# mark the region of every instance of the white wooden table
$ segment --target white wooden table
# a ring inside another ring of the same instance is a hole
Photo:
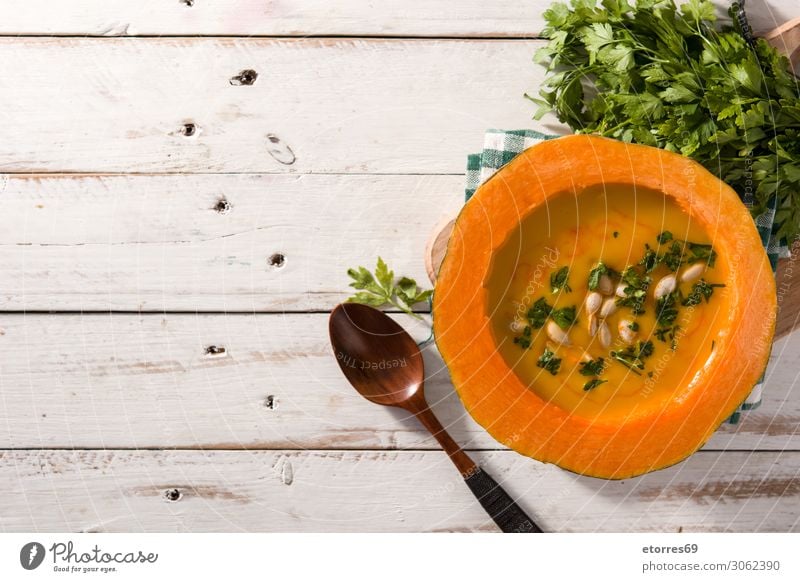
[[[149,0],[3,0],[0,9],[0,281],[0,531],[495,531],[436,445],[411,419],[364,402],[343,380],[327,344],[327,312],[347,295],[345,268],[383,257],[399,272],[425,280],[422,253],[432,226],[461,205],[465,155],[479,147],[484,129],[537,127],[522,93],[536,89],[543,72],[531,62],[546,0],[337,0]],[[736,427],[724,426],[700,452],[676,467],[621,483],[583,478],[504,450],[465,415],[434,349],[427,349],[429,399],[443,422],[548,531],[783,531],[800,529],[800,334],[777,342],[762,406]],[[800,13],[796,0],[750,1],[756,30],[763,31]],[[230,83],[244,69],[259,75],[252,86]]]

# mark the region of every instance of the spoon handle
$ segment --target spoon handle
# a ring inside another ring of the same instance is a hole
[[[448,434],[426,403],[413,403],[409,408],[438,441],[462,475],[467,485],[488,514],[504,533],[541,533],[542,531],[495,480],[472,460]]]
[[[501,530],[505,533],[542,533],[542,531],[515,501],[511,497],[492,477],[481,468],[476,466],[476,470],[472,474],[465,476],[465,482],[485,510]]]

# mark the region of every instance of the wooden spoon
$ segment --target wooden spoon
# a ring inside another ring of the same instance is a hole
[[[490,516],[503,532],[516,533],[542,533],[540,529],[489,474],[476,465],[443,428],[429,407],[424,396],[424,366],[422,356],[416,343],[403,328],[383,312],[364,305],[349,303],[337,306],[331,314],[329,322],[330,337],[338,363],[347,379],[363,397],[377,404],[401,408],[413,414],[437,440],[461,474],[467,485]]]

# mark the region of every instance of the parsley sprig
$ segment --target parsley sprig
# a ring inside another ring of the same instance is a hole
[[[391,305],[418,319],[423,319],[411,309],[415,305],[429,300],[434,291],[420,289],[414,279],[402,277],[395,281],[394,271],[390,270],[382,258],[378,257],[374,274],[361,265],[356,269],[348,269],[347,273],[353,281],[349,285],[359,291],[349,298],[347,302],[364,304],[375,307]]]
[[[557,1],[544,14],[547,25],[542,33],[550,42],[537,52],[537,59],[547,64],[548,75],[538,98],[527,96],[540,106],[536,118],[551,110],[575,131],[602,135],[626,141],[645,144],[677,152],[696,160],[741,193],[753,191],[753,215],[765,212],[774,195],[777,199],[777,236],[793,240],[800,235],[800,96],[787,59],[759,38],[751,48],[738,28],[722,30],[717,26],[714,5],[710,0],[689,0],[678,9],[673,0],[631,0],[603,0],[601,8],[592,0],[572,0],[571,6]]]

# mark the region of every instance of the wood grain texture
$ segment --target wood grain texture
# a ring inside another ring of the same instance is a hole
[[[0,531],[126,531],[130,532],[215,531],[497,531],[442,452],[339,452],[273,451],[252,452],[122,451],[20,451],[0,453]],[[698,453],[684,464],[631,480],[612,482],[583,477],[504,451],[474,455],[546,531],[659,531],[797,531],[800,526],[800,453]]]
[[[778,315],[776,323],[776,337],[782,337],[800,326],[800,263],[800,240],[793,245],[790,258],[779,261],[776,276],[776,286],[778,306]]]
[[[16,315],[3,315],[0,328],[0,448],[105,448],[298,449],[438,449],[438,445],[407,413],[374,405],[361,398],[342,376],[328,341],[326,314],[262,315]],[[800,450],[798,379],[800,371],[800,333],[776,343],[761,407],[744,415],[739,426],[724,425],[706,446],[706,450]],[[470,448],[503,448],[466,415],[434,346],[425,347],[426,395],[437,416],[458,443]],[[419,341],[428,337],[428,328],[404,316],[396,317]],[[224,347],[224,354],[207,354],[207,346]]]
[[[247,36],[270,35],[288,36],[337,35],[505,37],[530,37],[539,34],[544,23],[542,15],[552,0],[531,0],[524,2],[513,0],[439,0],[433,3],[422,0],[383,0],[378,4],[369,0],[295,0],[291,1],[235,0],[195,0],[190,7],[184,0],[144,0],[137,2],[122,0],[72,0],[68,3],[43,0],[4,0],[0,5],[0,34],[16,35],[23,34],[122,36],[149,35],[198,35]],[[757,32],[764,32],[798,15],[795,0],[747,0],[752,25]],[[725,20],[727,2],[718,0],[718,15]]]
[[[532,54],[541,41],[431,40],[164,38],[130,39],[38,38],[0,38],[0,118],[4,133],[0,145],[0,172],[170,172],[193,173],[236,172],[307,173],[464,173],[467,154],[480,147],[484,130],[489,127],[547,129],[531,120],[535,108],[522,94],[537,87],[545,70],[532,62]],[[229,80],[245,69],[254,70],[259,76],[252,86],[233,86]],[[187,136],[185,124],[195,124]]]
[[[0,295],[0,310],[267,311],[328,310],[351,294],[346,268],[363,264],[373,268],[376,256],[381,256],[398,272],[426,282],[423,255],[428,234],[442,214],[454,214],[463,202],[463,176],[190,175],[186,176],[32,176],[0,176],[0,188],[5,210],[0,215],[0,273],[4,282]],[[281,268],[270,267],[270,256],[281,252],[286,260]],[[228,202],[222,214],[217,207],[221,200]]]

